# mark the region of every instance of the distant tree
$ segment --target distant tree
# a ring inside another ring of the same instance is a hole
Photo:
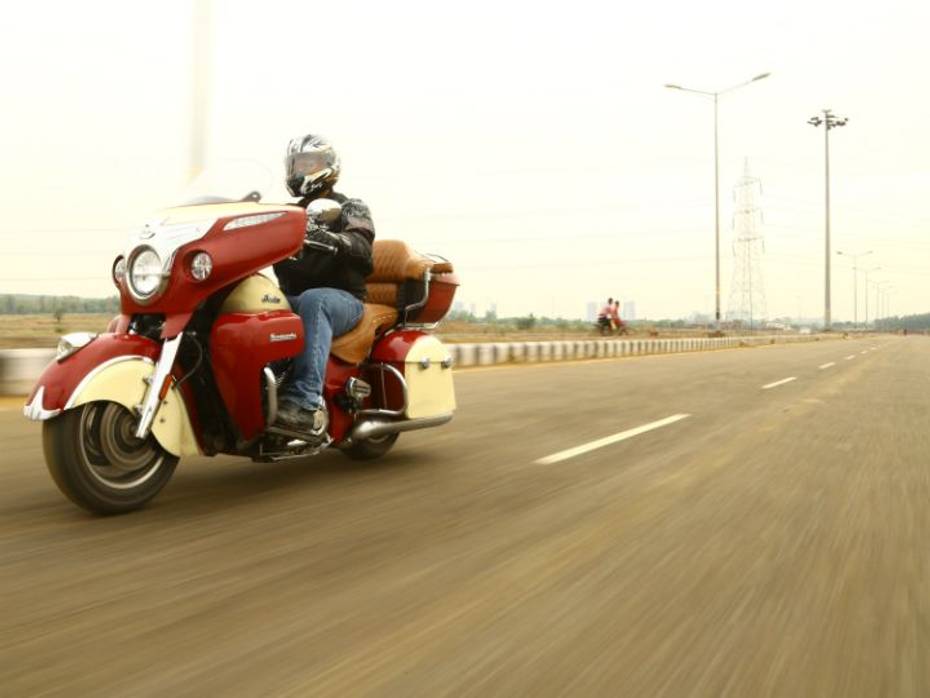
[[[534,328],[537,322],[535,316],[531,313],[529,316],[516,318],[515,323],[517,330],[529,330]]]

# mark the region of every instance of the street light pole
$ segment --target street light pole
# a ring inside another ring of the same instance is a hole
[[[857,310],[858,302],[857,280],[858,278],[858,258],[864,256],[874,253],[870,250],[865,252],[855,254],[838,250],[836,254],[843,256],[848,256],[853,258],[854,286],[854,328],[858,328],[858,315]]]
[[[869,309],[868,300],[869,292],[869,273],[881,270],[881,267],[875,267],[863,270],[865,277],[865,313],[864,326],[867,330],[869,321]]]
[[[718,106],[719,96],[768,77],[771,73],[763,73],[751,79],[716,92],[705,91],[684,87],[674,84],[665,84],[666,88],[689,92],[713,98],[714,110],[714,166],[715,200],[715,328],[719,330],[721,321],[721,294],[720,271],[720,213],[719,190],[719,148],[718,125]]]
[[[875,306],[876,307],[875,314],[875,323],[877,328],[878,320],[882,317],[881,304],[881,294],[884,294],[884,287],[891,282],[887,280],[874,283],[876,293]]]
[[[831,327],[831,265],[830,242],[830,188],[829,165],[829,131],[839,126],[845,126],[848,121],[848,118],[834,116],[830,109],[822,109],[822,116],[814,116],[806,122],[816,127],[825,125],[825,256],[824,329],[828,331]]]

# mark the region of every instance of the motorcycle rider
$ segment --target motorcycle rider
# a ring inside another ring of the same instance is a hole
[[[331,144],[319,135],[310,134],[290,141],[285,155],[286,185],[292,196],[301,197],[298,205],[306,208],[312,201],[323,198],[335,200],[342,208],[339,218],[327,226],[319,225],[308,216],[307,241],[301,256],[276,263],[274,269],[282,288],[295,312],[301,317],[304,326],[305,344],[303,352],[293,360],[293,373],[281,390],[276,426],[321,441],[325,438],[328,422],[323,392],[326,367],[333,338],[351,331],[362,318],[366,293],[365,278],[373,271],[372,248],[375,232],[369,208],[360,200],[347,197],[332,190],[340,174],[340,160]],[[322,249],[314,243],[327,247],[333,251]]]

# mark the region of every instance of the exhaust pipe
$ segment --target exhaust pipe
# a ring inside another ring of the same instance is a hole
[[[266,426],[272,425],[276,419],[278,410],[277,389],[277,382],[276,377],[271,368],[267,366],[263,368],[263,376],[265,381],[267,392],[267,409]]]
[[[453,413],[446,413],[436,416],[405,420],[390,420],[382,418],[365,419],[358,423],[352,430],[348,442],[357,442],[390,434],[439,426],[448,422],[453,418]]]

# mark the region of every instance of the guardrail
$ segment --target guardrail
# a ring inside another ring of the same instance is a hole
[[[9,350],[0,350],[0,395],[27,395],[31,390],[36,380],[47,364],[55,358],[56,349],[11,349]]]
[[[842,334],[821,335],[784,335],[708,338],[651,338],[481,343],[448,344],[455,365],[461,367],[516,363],[550,362],[714,350],[781,343],[807,342],[842,338]],[[55,356],[55,349],[0,349],[0,395],[27,395],[43,369]]]
[[[516,363],[563,361],[714,350],[765,345],[777,343],[807,342],[842,338],[842,334],[780,335],[705,338],[656,338],[547,341],[525,342],[448,344],[455,365],[461,367]]]

